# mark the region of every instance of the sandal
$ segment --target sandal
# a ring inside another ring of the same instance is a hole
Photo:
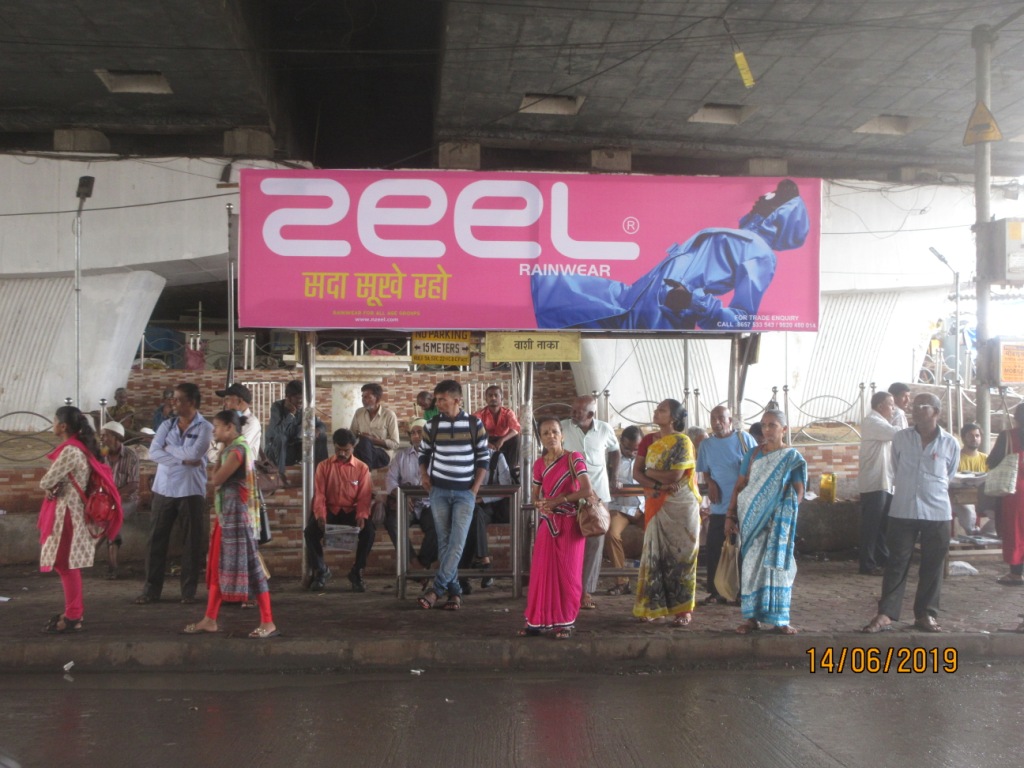
[[[597,608],[597,605],[594,601],[592,597],[589,593],[584,593],[583,597],[581,601],[580,608],[586,610],[592,610]]]
[[[744,635],[760,630],[760,623],[754,619],[749,619],[736,628],[735,632],[740,635]]]
[[[631,588],[628,582],[623,584],[618,584],[608,590],[607,594],[611,596],[627,595],[631,593]]]
[[[883,614],[877,614],[867,625],[862,628],[861,632],[871,634],[882,632],[892,631],[894,628],[890,619]]]
[[[997,583],[1004,586],[1015,586],[1017,587],[1024,586],[1024,577],[1011,574],[1004,576],[997,579]]]
[[[789,636],[798,634],[798,630],[790,625],[776,625],[773,631],[776,634],[786,635]]]
[[[460,595],[451,595],[443,607],[444,610],[451,611],[456,611],[461,609],[462,605],[462,599]]]
[[[50,634],[61,634],[80,631],[83,629],[83,619],[71,620],[62,614],[55,614],[47,623],[43,631]]]
[[[181,634],[191,635],[198,634],[215,634],[220,632],[219,627],[213,629],[209,629],[199,626],[199,622],[187,624],[181,632]]]
[[[276,628],[272,629],[258,627],[247,636],[252,639],[267,639],[277,637],[281,634]]]
[[[671,626],[676,627],[684,627],[689,625],[692,621],[692,613],[686,612],[675,617],[671,622]]]
[[[133,603],[137,605],[147,605],[152,603],[157,602],[158,599],[146,594],[142,594],[135,599]]]
[[[437,592],[429,591],[417,598],[417,601],[420,608],[427,610],[432,609],[437,602],[438,598]]]
[[[570,626],[571,627],[563,627],[557,630],[553,634],[553,638],[557,640],[561,640],[570,639],[573,635],[574,631],[574,627]]]
[[[723,605],[728,604],[728,600],[723,596],[715,594],[710,594],[702,600],[701,604],[705,606],[718,604],[719,605]]]
[[[257,602],[254,600],[245,600],[240,603],[240,607],[243,609],[252,609],[257,607]]]
[[[636,618],[637,622],[644,624],[650,624],[657,623],[661,621],[663,617],[654,617],[642,616]]]
[[[541,631],[538,629],[527,627],[525,627],[518,630],[516,634],[517,637],[535,637],[540,635]]]

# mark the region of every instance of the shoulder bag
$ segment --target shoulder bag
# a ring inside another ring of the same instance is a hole
[[[606,534],[610,525],[610,512],[604,503],[592,489],[588,497],[579,499],[577,503],[578,510],[577,515],[577,522],[584,537],[594,537]],[[570,471],[578,486],[578,479],[576,474],[572,452],[567,452]]]
[[[989,471],[985,477],[984,490],[985,495],[996,497],[1012,495],[1016,493],[1020,452],[1008,451],[997,467]],[[1007,448],[1015,447],[1012,433],[1007,433]]]

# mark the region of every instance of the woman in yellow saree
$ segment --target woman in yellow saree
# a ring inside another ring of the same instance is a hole
[[[638,451],[633,478],[645,489],[645,532],[633,615],[641,621],[651,622],[670,617],[672,626],[685,626],[690,623],[695,605],[696,579],[700,527],[699,510],[700,499],[695,480],[695,455],[691,441],[683,432],[686,427],[686,410],[677,400],[667,399],[659,404],[652,419],[660,431],[645,438]]]

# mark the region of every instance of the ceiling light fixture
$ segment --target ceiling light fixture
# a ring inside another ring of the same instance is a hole
[[[173,94],[173,92],[165,76],[160,71],[138,70],[117,70],[97,69],[93,71],[111,93]]]
[[[572,116],[578,113],[585,99],[585,96],[569,96],[548,94],[528,93],[523,96],[518,112],[523,113],[557,115]]]

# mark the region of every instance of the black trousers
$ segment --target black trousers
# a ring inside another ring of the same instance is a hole
[[[203,546],[205,539],[203,518],[206,505],[204,496],[167,497],[153,492],[151,504],[152,523],[146,562],[146,579],[142,594],[155,599],[160,599],[163,587],[168,547],[175,522],[181,515],[185,538],[182,554],[180,583],[182,598],[195,598],[199,574],[203,566]]]
[[[323,535],[318,522],[314,514],[310,519],[304,530],[304,535],[307,546],[308,563],[310,568],[314,573],[326,570],[324,559]],[[376,530],[372,518],[368,518],[359,533],[355,561],[352,572],[360,572],[364,569],[370,552],[373,546]],[[332,525],[340,525],[357,526],[357,520],[356,511],[350,512],[327,513],[326,523]]]
[[[429,507],[424,507],[421,511],[418,523],[410,514],[408,518],[408,526],[419,525],[424,534],[419,553],[415,556],[424,569],[429,569],[437,557],[438,551],[436,531],[434,525],[433,517]],[[398,525],[397,507],[389,497],[385,518],[385,527],[392,542],[397,549]],[[411,556],[413,552],[412,545],[406,532],[407,551]]]
[[[936,617],[938,612],[941,586],[950,537],[950,521],[930,521],[895,518],[889,518],[887,538],[889,557],[883,578],[882,591],[878,612],[895,621],[900,618],[904,593],[915,543],[920,539],[921,549],[921,559],[918,575],[918,583],[914,603],[914,613],[916,621],[927,616]]]
[[[887,522],[892,495],[886,491],[874,491],[861,494],[860,556],[859,569],[862,573],[870,572],[875,568],[887,564],[889,552],[886,542]]]
[[[718,592],[714,585],[715,577],[725,539],[725,530],[726,514],[713,514],[708,517],[708,529],[705,548],[707,580],[706,581],[706,589],[713,596],[717,596]]]
[[[353,454],[366,464],[371,471],[380,468],[387,467],[390,463],[390,457],[386,450],[375,445],[366,437],[361,437],[357,439]]]

